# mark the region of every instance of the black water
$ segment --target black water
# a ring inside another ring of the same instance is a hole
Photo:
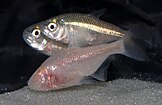
[[[162,34],[162,13],[161,0],[128,0],[125,3],[124,0],[74,0],[13,0],[1,0],[0,3],[0,93],[11,91],[21,88],[26,85],[27,81],[33,73],[41,64],[47,57],[29,47],[24,41],[22,37],[22,33],[25,28],[35,23],[63,13],[76,12],[90,13],[107,7],[107,11],[100,17],[101,19],[116,25],[124,29],[128,29],[128,26],[139,22],[143,22],[150,27],[155,27],[159,31],[152,37],[146,38],[148,41],[145,40],[144,36],[140,42],[145,48],[151,61],[147,62],[142,62],[136,61],[120,55],[113,55],[115,59],[112,60],[110,66],[108,70],[108,80],[113,80],[119,78],[136,78],[142,80],[149,81],[158,82],[162,83],[162,69],[161,65],[162,61],[162,44],[161,40]]]

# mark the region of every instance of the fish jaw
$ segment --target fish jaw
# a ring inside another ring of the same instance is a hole
[[[29,32],[26,30],[28,29],[24,30],[23,34],[23,38],[26,43],[30,46],[33,42],[33,38],[30,32]]]
[[[55,74],[50,70],[49,70],[46,68],[38,68],[38,69],[32,76],[29,80],[28,83],[29,88],[33,90],[39,91],[43,91],[56,90],[62,88],[61,85],[62,84],[64,83],[61,79],[59,75],[56,73]]]

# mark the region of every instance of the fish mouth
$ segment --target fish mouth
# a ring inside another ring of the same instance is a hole
[[[31,35],[31,33],[26,31],[24,31],[23,34],[23,38],[25,42],[29,45],[33,42]]]
[[[47,91],[47,89],[43,88],[42,84],[43,86],[43,80],[42,80],[40,75],[38,74],[43,70],[45,69],[37,69],[39,70],[35,70],[37,71],[32,75],[28,81],[28,85],[31,90],[40,91]]]
[[[34,43],[35,43],[33,37],[32,37],[29,35],[23,35],[23,38],[26,43],[30,46]],[[32,45],[32,47],[33,47],[33,46]]]

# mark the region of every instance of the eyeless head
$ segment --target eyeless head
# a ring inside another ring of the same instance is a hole
[[[57,79],[57,76],[53,73],[47,69],[45,68],[39,68],[32,76],[29,80],[28,83],[29,88],[33,90],[42,91],[46,91],[53,90],[58,88],[57,81],[58,83]]]

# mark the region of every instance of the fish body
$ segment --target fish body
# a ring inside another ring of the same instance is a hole
[[[70,47],[71,46],[82,46],[99,44],[104,43],[112,42],[117,40],[125,35],[125,31],[118,27],[112,24],[100,20],[92,15],[88,14],[74,13],[67,13],[69,14],[65,14],[54,17],[47,20],[43,22],[41,22],[45,24],[42,30],[42,33],[48,37],[55,40],[65,43],[68,43]],[[80,34],[80,32],[85,31],[88,33],[84,34]]]
[[[30,89],[40,91],[44,91],[55,90],[65,88],[72,86],[84,84],[88,84],[91,80],[84,80],[84,78],[90,76],[95,73],[100,66],[109,55],[118,53],[123,54],[125,53],[125,49],[123,44],[123,40],[121,40],[108,44],[104,44],[93,46],[82,48],[70,48],[61,50],[57,52],[55,52],[55,54],[47,59],[37,70],[28,81],[28,85]],[[105,81],[103,77],[102,81]]]

